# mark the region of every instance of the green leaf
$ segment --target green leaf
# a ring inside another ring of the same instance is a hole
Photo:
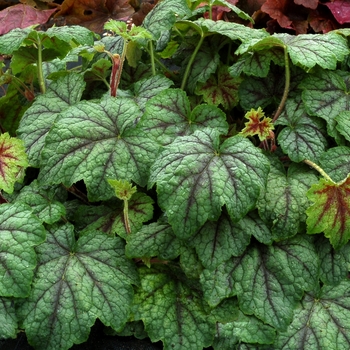
[[[226,0],[213,0],[215,1],[211,1],[211,5],[218,6],[224,6],[230,8],[236,15],[245,20],[249,20],[250,22],[254,23],[253,19],[246,13],[239,8],[228,1]]]
[[[307,209],[306,213],[308,216],[306,221],[307,225],[307,233],[312,234],[324,232],[325,236],[330,239],[330,242],[335,249],[338,249],[345,245],[350,239],[350,175],[342,183],[335,183],[323,178],[316,184],[313,185],[307,193],[307,197],[314,203]]]
[[[216,222],[207,221],[197,233],[190,239],[189,244],[196,249],[199,258],[205,268],[214,269],[232,256],[239,256],[244,252],[250,241],[250,230],[245,225],[251,223],[244,218],[237,223],[232,222],[228,214],[224,211]]]
[[[299,98],[297,99],[287,99],[284,111],[280,116],[275,123],[275,125],[286,125],[278,135],[278,141],[284,153],[288,155],[291,160],[295,162],[300,162],[306,159],[317,161],[327,146],[326,133],[323,122],[318,118],[309,116],[306,112]]]
[[[211,75],[211,74],[215,73],[217,69],[220,62],[220,57],[218,53],[218,48],[213,42],[207,42],[202,45],[195,57],[192,66],[188,79],[188,82],[186,88],[190,93],[194,92],[198,83],[203,83],[207,81]],[[183,61],[183,67],[187,67],[188,62],[190,59],[190,55],[189,57]]]
[[[271,226],[272,236],[274,240],[279,240],[291,237],[300,232],[300,227],[306,220],[305,210],[309,207],[310,203],[306,197],[306,193],[312,184],[317,182],[317,178],[313,172],[305,165],[291,164],[286,174],[282,163],[275,158],[270,158],[271,164],[270,172],[268,176],[266,191],[261,194],[257,204],[259,210],[259,214],[266,224]]]
[[[40,158],[47,134],[60,114],[72,105],[76,104],[81,98],[85,85],[82,74],[71,73],[53,82],[48,86],[47,91],[44,95],[39,95],[31,106],[22,117],[18,130],[19,137],[24,141],[30,165],[36,167],[40,167]]]
[[[339,286],[324,286],[316,295],[310,294],[306,294],[302,302],[295,311],[293,322],[288,328],[286,332],[278,334],[273,348],[277,350],[302,349],[314,350],[339,349],[346,349],[350,347],[350,329],[348,320],[350,316],[349,310],[350,308],[350,284],[349,280],[345,280]]]
[[[189,238],[208,220],[215,220],[220,216],[221,207],[225,204],[232,220],[237,221],[253,208],[266,179],[269,168],[268,162],[264,155],[246,139],[236,136],[229,138],[220,146],[219,133],[215,130],[206,129],[205,131],[196,131],[193,135],[176,138],[174,142],[167,146],[152,166],[149,187],[157,181],[158,204],[166,212],[175,234],[180,238]]]
[[[226,134],[228,130],[225,114],[219,109],[213,106],[201,105],[196,106],[191,113],[190,102],[185,91],[178,89],[167,89],[150,100],[146,105],[145,112],[140,121],[140,127],[153,139],[162,145],[170,144],[176,137],[191,134],[196,130],[201,130],[207,127],[216,128],[221,134]]]
[[[38,178],[45,184],[62,183],[67,187],[78,181],[83,179],[87,187],[89,199],[93,201],[108,199],[114,195],[113,191],[107,182],[107,178],[119,178],[135,182],[141,186],[147,183],[149,168],[158,152],[158,146],[150,141],[148,137],[136,128],[135,124],[140,113],[139,109],[135,103],[129,99],[121,98],[109,98],[98,103],[84,101],[62,112],[59,119],[54,125],[46,138],[46,145],[42,155],[43,165]]]
[[[11,54],[19,48],[23,42],[33,30],[30,26],[29,28],[21,29],[15,29],[11,31],[10,32],[0,36],[0,53],[3,54]]]
[[[96,212],[95,206],[92,211],[91,223],[79,234],[83,235],[92,231],[98,230],[111,235],[117,234],[126,240],[127,235],[125,228],[123,210],[123,206],[116,206],[118,207],[106,208],[101,208],[101,212],[100,215],[94,216]],[[143,223],[153,218],[153,205],[154,201],[150,197],[143,193],[135,193],[128,202],[128,207],[129,221],[132,233],[137,231],[141,228]],[[86,222],[86,215],[92,210],[83,205],[78,211],[76,215],[80,221]]]
[[[76,243],[74,236],[74,227],[69,224],[60,227],[56,226],[50,228],[47,234],[47,240],[37,248],[38,256],[38,264],[30,296],[20,304],[18,311],[23,323],[29,343],[40,350],[45,343],[45,349],[68,349],[75,343],[80,343],[86,341],[91,327],[98,318],[107,326],[120,330],[127,321],[133,296],[132,283],[137,282],[137,275],[134,267],[130,261],[125,258],[124,251],[124,244],[122,239],[95,232],[80,238]]]
[[[152,223],[151,224],[144,226],[138,231],[133,232],[127,236],[126,255],[130,258],[145,258],[158,257],[159,259],[168,260],[174,259],[180,255],[183,244],[174,234],[170,224]]]
[[[160,268],[141,268],[139,271],[141,278],[141,286],[135,294],[133,311],[135,320],[142,319],[145,325],[145,329],[153,342],[162,340],[165,350],[169,349],[180,350],[200,350],[212,344],[215,328],[215,321],[209,314],[209,310],[201,296],[201,292],[193,281],[188,280],[181,272],[176,269],[172,269],[164,266]]]
[[[263,78],[267,76],[269,72],[270,68],[271,61],[276,64],[282,66],[284,65],[284,61],[283,52],[280,48],[270,48],[272,49],[253,52],[245,53],[238,58],[237,62],[228,68],[228,72],[233,76],[239,76],[243,73],[247,75],[251,75]]]
[[[238,91],[239,85],[242,80],[240,77],[232,77],[229,75],[227,66],[220,66],[217,73],[211,75],[209,79],[204,83],[199,83],[195,91],[196,95],[203,95],[203,100],[209,104],[217,106],[222,105],[225,110],[230,110],[238,104]]]
[[[237,343],[243,342],[263,344],[272,344],[276,336],[276,331],[272,327],[265,324],[260,320],[253,316],[247,316],[240,312],[239,317],[236,321],[223,324],[219,323],[217,326],[217,331],[213,346],[214,350],[232,350]]]
[[[333,181],[338,182],[342,181],[347,177],[350,172],[350,147],[342,146],[338,146],[340,147],[335,147],[331,148],[322,154],[319,160],[320,165],[325,172],[331,177]]]
[[[24,177],[24,171],[28,164],[27,156],[25,152],[23,141],[19,139],[10,137],[9,133],[5,133],[0,135],[0,189],[8,193],[13,193],[15,182],[21,182]]]
[[[15,338],[16,338],[17,334],[17,319],[13,300],[12,300],[8,298],[1,298],[0,296],[0,320],[1,324],[0,331],[0,339]]]
[[[294,64],[306,69],[312,68],[316,65],[318,65],[325,69],[335,70],[338,61],[343,61],[345,57],[349,54],[349,50],[346,38],[334,32],[329,32],[325,34],[310,34],[292,35],[284,33],[276,34],[273,35],[281,40],[286,45],[289,56],[291,60]]]
[[[335,119],[342,111],[347,110],[350,102],[349,90],[350,78],[350,74],[340,71],[317,70],[314,74],[310,74],[303,80],[299,87],[303,89],[302,98],[307,112],[311,115],[323,118],[327,121],[327,130],[329,135],[335,137],[339,140],[338,132],[336,128],[337,123]]]
[[[56,26],[52,27],[45,31],[45,35],[49,36],[51,38],[55,37],[63,41],[70,43],[74,42],[75,46],[82,45],[87,45],[92,46],[97,35],[97,34],[82,26],[74,25],[68,26]]]
[[[219,266],[214,270],[204,270],[201,276],[201,280],[205,298],[211,306],[215,306],[225,298],[237,295],[241,311],[247,314],[253,314],[264,322],[271,325],[279,330],[284,330],[292,320],[295,303],[303,296],[301,290],[310,290],[318,283],[318,259],[313,245],[300,235],[294,238],[272,246],[266,246],[258,244],[253,245],[240,257],[231,259]]]
[[[187,0],[164,0],[157,4],[153,9],[145,18],[142,25],[150,32],[151,32],[156,39],[160,38],[163,32],[171,29],[177,19],[183,18],[187,16],[191,16],[191,12],[187,4]]]
[[[121,200],[126,200],[126,201],[130,200],[133,194],[137,192],[137,188],[127,181],[123,180],[107,179],[108,182],[114,190],[115,192],[116,197]]]
[[[350,261],[350,247],[349,243],[337,250],[333,249],[329,241],[324,236],[318,236],[316,243],[316,248],[318,252],[319,256],[320,266],[320,278],[322,282],[328,285],[338,285],[340,282],[348,277],[348,268]]]
[[[40,186],[35,179],[30,185],[24,187],[16,198],[16,202],[23,203],[31,207],[33,212],[41,221],[46,223],[51,224],[58,221],[67,214],[64,205],[59,201],[64,199],[66,195],[66,191],[64,191],[62,187],[54,186]]]
[[[134,96],[134,99],[142,111],[144,110],[147,102],[152,98],[158,94],[163,91],[169,91],[170,86],[174,83],[169,79],[161,75],[156,75],[150,77],[138,80],[132,87],[132,92]]]
[[[0,207],[0,251],[1,257],[0,274],[2,277],[0,281],[0,295],[4,296],[27,297],[29,293],[33,276],[33,271],[37,265],[36,256],[33,247],[41,243],[45,240],[45,231],[39,219],[33,215],[29,207],[20,203],[13,204],[2,204]]]
[[[344,136],[347,141],[350,141],[350,112],[348,111],[343,111],[339,113],[339,114],[335,119],[337,123],[336,127],[340,134]]]
[[[215,33],[223,35],[228,37],[232,40],[239,40],[242,42],[250,40],[258,39],[262,39],[270,35],[264,30],[253,29],[243,25],[232,22],[220,21],[213,21],[208,19],[201,18],[193,22],[198,25],[203,29],[205,33]]]
[[[239,87],[239,98],[240,104],[244,110],[251,110],[252,108],[256,109],[259,107],[264,108],[269,105],[277,106],[281,98],[284,86],[284,82],[281,78],[281,75],[274,71],[269,74],[267,78],[262,78],[248,77],[243,80]]]

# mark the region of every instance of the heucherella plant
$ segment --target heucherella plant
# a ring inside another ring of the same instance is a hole
[[[112,20],[106,23],[107,36],[100,37],[82,26],[56,27],[43,32],[32,27],[12,31],[0,37],[0,54],[10,55],[9,67],[2,66],[0,81],[7,93],[0,100],[0,187],[3,192],[0,209],[0,339],[15,338],[22,331],[35,349],[63,350],[86,341],[97,318],[114,334],[147,337],[171,350],[294,349],[322,350],[350,348],[350,281],[348,277],[350,260],[350,190],[349,29],[341,29],[322,34],[293,35],[256,29],[249,16],[226,0],[214,1],[162,0],[147,15],[141,28]],[[214,6],[227,6],[240,19],[240,23],[212,19]]]

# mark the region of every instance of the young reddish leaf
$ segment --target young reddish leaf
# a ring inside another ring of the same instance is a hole
[[[39,10],[34,8],[34,7],[22,4],[18,4],[13,6],[10,6],[0,12],[0,35],[7,33],[13,29],[18,28],[25,28],[37,24],[42,24],[46,23],[51,16],[56,10],[56,8],[47,10]]]
[[[271,122],[272,118],[265,117],[265,114],[259,106],[258,110],[251,109],[245,116],[249,121],[245,124],[245,128],[240,132],[244,137],[258,135],[260,141],[264,141],[269,137],[271,133],[274,128],[273,124]]]
[[[208,103],[217,106],[221,104],[226,110],[230,110],[238,104],[238,90],[240,83],[242,79],[239,77],[231,77],[228,71],[228,66],[221,66],[216,74],[212,74],[208,80],[204,83],[200,83],[196,89],[195,93],[199,95],[203,95],[204,101]]]
[[[335,249],[339,249],[347,243],[350,238],[350,177],[348,176],[346,180],[340,183],[334,183],[328,180],[322,178],[318,184],[313,185],[307,193],[307,197],[315,203],[307,209],[306,213],[308,216],[306,223],[307,223],[307,230],[309,234],[324,232],[326,237],[329,238],[332,245]]]
[[[323,4],[326,5],[332,13],[334,17],[337,21],[340,24],[349,23],[350,21],[350,3],[342,0],[334,0],[334,1]]]
[[[11,138],[8,133],[0,135],[0,189],[2,189],[8,193],[12,193],[14,189],[15,182],[23,180],[24,174],[23,170],[28,166],[27,155],[26,155],[23,141],[16,138]]]

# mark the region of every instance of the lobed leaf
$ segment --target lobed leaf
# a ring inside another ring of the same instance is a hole
[[[27,297],[30,291],[32,280],[37,262],[36,255],[33,247],[41,243],[45,240],[45,231],[39,219],[32,214],[29,206],[19,203],[13,204],[2,204],[0,207],[0,251],[1,257],[0,274],[2,277],[0,281],[0,296]]]
[[[282,164],[275,158],[270,157],[271,165],[270,172],[268,176],[266,190],[261,195],[257,204],[260,216],[266,224],[271,226],[272,236],[274,240],[279,240],[291,237],[298,233],[302,224],[306,220],[305,210],[309,207],[310,203],[307,198],[306,194],[312,184],[317,182],[317,178],[312,171],[304,165],[291,164],[286,175]]]
[[[93,201],[111,198],[114,194],[112,189],[107,182],[107,178],[117,178],[135,182],[140,185],[144,185],[147,181],[150,166],[157,154],[159,147],[135,126],[140,113],[139,109],[135,103],[129,99],[119,97],[118,99],[109,98],[98,103],[88,101],[84,101],[64,111],[59,119],[54,125],[46,138],[46,145],[42,155],[43,165],[38,179],[44,184],[62,183],[68,187],[80,180],[84,180],[87,187],[89,199]]]
[[[185,92],[179,89],[167,89],[148,101],[145,112],[140,121],[140,127],[153,139],[162,145],[166,145],[171,143],[178,136],[190,135],[196,130],[202,130],[207,127],[211,127],[216,129],[223,134],[227,133],[228,127],[225,114],[219,109],[213,106],[203,105],[198,105],[191,111],[190,102]]]
[[[286,125],[278,135],[278,141],[284,153],[288,155],[291,160],[295,162],[300,162],[306,159],[317,161],[324,151],[327,145],[326,133],[324,125],[319,118],[309,116],[305,111],[300,98],[293,100],[287,99],[284,111],[275,123],[275,125]]]
[[[206,129],[202,131],[197,131],[191,136],[180,137],[166,147],[152,166],[149,187],[157,182],[158,202],[161,208],[166,212],[175,234],[181,238],[189,238],[208,220],[217,220],[220,214],[221,208],[225,204],[232,220],[237,221],[255,206],[256,201],[267,176],[269,165],[263,154],[246,139],[239,136],[229,138],[221,146],[218,131]]]
[[[125,258],[123,240],[117,237],[109,237],[96,231],[81,238],[76,242],[74,236],[74,227],[69,224],[62,226],[52,226],[47,233],[47,240],[37,248],[38,256],[38,264],[30,296],[19,305],[18,313],[23,323],[29,343],[36,348],[41,348],[45,343],[45,349],[68,349],[75,343],[80,343],[87,340],[91,327],[98,317],[106,326],[110,326],[116,330],[121,329],[127,321],[133,296],[132,283],[137,283],[137,274],[131,262]]]
[[[278,334],[273,348],[277,350],[298,349],[308,349],[312,350],[337,348],[338,349],[347,349],[350,345],[350,330],[348,322],[350,302],[349,294],[350,288],[350,281],[344,280],[337,286],[325,286],[319,291],[314,294],[306,294],[302,302],[295,311],[293,321],[286,331]]]
[[[208,220],[202,227],[189,241],[190,246],[195,248],[199,258],[204,267],[212,270],[233,256],[240,256],[249,244],[251,232],[251,222],[245,218],[236,223],[233,222],[224,210],[218,220],[214,222]]]
[[[334,32],[330,32],[325,34],[302,34],[297,36],[284,33],[274,34],[274,36],[281,40],[286,45],[289,56],[293,63],[307,70],[317,65],[318,65],[325,69],[335,70],[338,61],[343,61],[345,57],[349,54],[349,50],[346,38]]]
[[[80,101],[85,85],[82,75],[71,73],[54,81],[48,86],[47,91],[44,95],[39,95],[31,106],[22,117],[18,130],[19,137],[24,141],[30,165],[34,167],[39,167],[40,163],[41,153],[45,145],[45,140],[48,133],[55,121],[59,118],[59,114]]]
[[[301,83],[299,87],[303,89],[302,98],[307,112],[311,115],[323,118],[327,123],[327,130],[329,135],[335,137],[338,142],[339,140],[338,132],[336,129],[336,118],[342,111],[347,110],[350,102],[350,97],[348,93],[350,82],[350,75],[342,71],[333,71],[319,70],[312,74],[308,75]]]
[[[338,285],[340,282],[348,277],[348,270],[350,255],[350,245],[348,244],[345,245],[338,250],[334,250],[329,241],[325,237],[321,236],[316,239],[315,246],[318,252],[320,264],[320,280],[324,283],[328,285]]]
[[[187,4],[187,0],[166,0],[157,4],[153,10],[147,15],[143,21],[143,26],[150,32],[151,32],[156,39],[159,39],[164,31],[170,30],[176,21],[177,18],[181,19],[187,16],[191,16],[191,12]]]
[[[157,257],[164,260],[170,260],[174,259],[180,255],[183,245],[183,244],[174,234],[170,225],[168,224],[152,223],[142,227],[139,231],[135,231],[127,236],[126,256],[130,258],[146,258]]]
[[[205,269],[201,276],[201,283],[203,287],[205,298],[211,306],[215,306],[225,298],[237,295],[241,311],[247,314],[253,314],[264,322],[280,330],[286,329],[293,317],[293,308],[302,295],[301,290],[310,290],[318,283],[318,259],[313,245],[307,240],[300,236],[279,244],[268,247],[259,244],[255,244],[247,249],[240,257],[231,259],[220,265],[214,270]]]
[[[219,106],[220,104],[225,110],[230,110],[238,104],[238,91],[239,85],[242,80],[240,77],[232,77],[229,75],[227,66],[220,66],[217,73],[211,75],[207,81],[198,85],[195,91],[196,95],[202,95],[205,102],[211,105]]]
[[[139,269],[141,280],[141,286],[135,294],[133,311],[135,320],[143,320],[147,332],[151,340],[154,342],[162,340],[165,350],[173,349],[176,350],[200,350],[205,347],[210,346],[213,340],[215,329],[215,321],[209,314],[209,310],[202,299],[201,294],[194,282],[185,278],[180,271],[165,268],[145,268]]]
[[[60,200],[64,200],[66,196],[66,192],[64,191],[62,187],[54,186],[39,186],[37,180],[34,180],[31,184],[21,189],[21,191],[16,198],[16,202],[23,203],[31,207],[34,214],[43,222],[50,224],[52,224],[58,221],[66,215],[66,209],[63,204]]]
[[[333,147],[329,149],[323,153],[319,160],[320,165],[325,172],[331,177],[333,181],[337,182],[341,182],[347,177],[350,172],[350,148],[345,146],[340,146],[338,147]]]

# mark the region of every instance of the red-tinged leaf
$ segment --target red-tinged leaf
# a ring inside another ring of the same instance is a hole
[[[292,29],[296,31],[296,34],[302,34],[306,33],[308,25],[307,20],[308,10],[301,6],[296,4],[289,0],[268,0],[262,5],[261,10],[269,15],[273,19],[277,20],[278,24],[283,28]]]
[[[18,28],[25,28],[37,24],[42,24],[46,23],[51,16],[57,9],[41,10],[35,9],[34,7],[22,4],[18,4],[13,6],[10,6],[0,12],[0,35],[7,33],[13,29]]]
[[[260,141],[264,141],[270,136],[271,132],[274,128],[273,124],[271,122],[272,118],[267,118],[261,108],[259,106],[258,110],[251,109],[245,116],[249,121],[245,124],[245,128],[240,132],[244,137],[258,135]]]
[[[326,12],[324,7],[319,7],[318,9],[310,11],[309,16],[309,23],[311,28],[313,29],[315,33],[322,33],[324,34],[339,27],[339,25],[335,20],[328,10]]]
[[[15,181],[21,181],[25,175],[23,171],[28,165],[27,156],[25,152],[24,144],[22,140],[15,138],[11,138],[8,133],[0,135],[0,189],[1,189],[8,193],[12,193],[14,188]]]
[[[337,21],[339,24],[350,23],[350,2],[342,0],[334,0],[334,1],[323,4],[326,5],[332,13],[334,17]]]
[[[301,5],[307,8],[314,9],[316,9],[318,6],[319,1],[317,0],[294,0],[294,3],[297,5]]]
[[[240,84],[242,80],[240,77],[232,77],[228,72],[228,66],[221,66],[216,74],[212,74],[208,80],[204,83],[200,83],[196,90],[196,94],[203,95],[203,100],[209,104],[217,106],[221,104],[226,110],[230,110],[237,105],[239,101],[238,94],[238,89]]]
[[[307,224],[307,230],[309,234],[324,232],[325,236],[330,239],[332,246],[336,249],[338,249],[345,245],[350,239],[350,177],[348,176],[346,180],[340,183],[334,183],[325,179],[321,179],[318,184],[313,185],[307,193],[307,197],[315,203],[306,210],[308,217],[306,222]]]

